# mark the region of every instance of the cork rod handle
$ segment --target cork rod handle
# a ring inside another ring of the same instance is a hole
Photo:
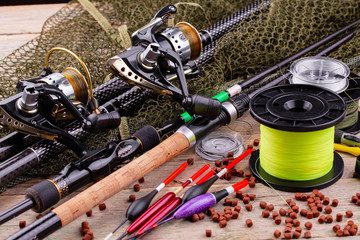
[[[51,210],[59,216],[63,227],[91,209],[98,204],[109,198],[121,190],[169,160],[186,151],[189,147],[189,140],[181,133],[175,133],[167,139],[151,150],[142,155],[131,162],[95,184],[61,205],[53,210]]]

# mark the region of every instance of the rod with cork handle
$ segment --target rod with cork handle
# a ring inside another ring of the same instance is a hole
[[[101,202],[107,199],[124,188],[169,160],[182,153],[195,144],[196,140],[200,139],[210,132],[237,119],[246,110],[241,107],[249,104],[240,96],[231,97],[231,102],[226,102],[222,104],[222,110],[219,116],[212,120],[202,117],[196,119],[187,126],[181,127],[178,131],[154,148],[148,151],[125,166],[116,171],[60,206],[54,209],[48,214],[29,225],[8,239],[16,239],[43,238],[58,229],[68,224],[81,215]]]

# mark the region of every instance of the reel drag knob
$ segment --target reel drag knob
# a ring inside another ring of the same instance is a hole
[[[145,50],[141,53],[138,56],[138,60],[140,64],[140,65],[144,71],[150,71],[154,69],[157,65],[157,62],[158,58],[160,55],[161,54],[159,50],[160,45],[156,43],[151,43],[153,44],[149,44]]]
[[[37,113],[38,109],[38,104],[39,92],[35,90],[35,89],[31,87],[26,87],[23,92],[22,97],[17,100],[17,108],[24,113],[30,114],[34,114]]]

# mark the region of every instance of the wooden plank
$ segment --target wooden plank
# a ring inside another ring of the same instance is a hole
[[[0,7],[0,20],[2,24],[0,26],[0,34],[14,34],[35,33],[39,33],[45,20],[57,12],[61,7],[65,6],[65,4],[46,4],[44,5],[28,5],[10,6],[6,6]]]
[[[2,59],[24,44],[38,36],[40,34],[44,21],[54,14],[61,8],[66,4],[46,4],[44,5],[31,5],[9,6],[4,6],[0,7],[0,22],[2,23],[0,26],[0,59]]]

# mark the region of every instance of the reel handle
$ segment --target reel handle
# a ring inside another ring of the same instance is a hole
[[[113,111],[108,113],[94,114],[90,114],[84,122],[83,121],[82,128],[88,130],[89,130],[93,132],[100,129],[104,129],[115,128],[120,125],[121,119],[120,115],[117,111]]]
[[[214,119],[220,115],[221,111],[221,104],[219,100],[210,98],[207,98],[196,94],[191,96],[185,97],[182,103],[189,113],[192,115],[194,114],[203,116],[210,119]]]

